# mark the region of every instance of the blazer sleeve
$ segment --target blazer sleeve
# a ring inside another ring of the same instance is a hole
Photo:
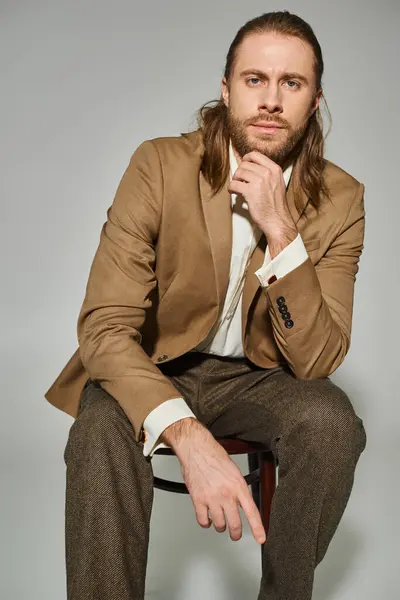
[[[350,347],[354,289],[359,260],[364,246],[365,214],[364,205],[364,185],[360,183],[357,187],[346,216],[338,234],[326,252],[315,266],[309,257],[299,266],[264,289],[270,300],[269,308],[275,340],[295,376],[302,379],[314,379],[328,376],[340,366]],[[288,323],[287,311],[291,322]]]
[[[84,300],[78,317],[77,330],[81,360],[91,379],[96,381],[117,400],[132,424],[137,442],[142,440],[144,420],[151,411],[165,401],[181,395],[145,352],[141,345],[142,336],[141,331],[146,315],[146,311],[151,305],[151,293],[157,284],[154,268],[155,258],[155,248],[161,217],[163,194],[163,180],[161,164],[156,146],[151,140],[145,140],[134,152],[120,182],[100,234],[100,241],[91,266]]]

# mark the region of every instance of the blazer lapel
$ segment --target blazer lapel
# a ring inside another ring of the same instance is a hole
[[[219,307],[219,315],[222,310],[227,290],[229,279],[231,255],[232,251],[232,219],[231,196],[228,190],[229,180],[228,176],[223,187],[217,194],[213,195],[211,187],[200,170],[199,175],[199,186],[202,205],[212,253]]]

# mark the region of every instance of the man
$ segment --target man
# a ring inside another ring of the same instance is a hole
[[[135,151],[121,181],[101,233],[78,322],[79,347],[45,396],[50,402],[75,417],[64,454],[67,467],[66,523],[67,588],[69,600],[143,600],[153,493],[151,457],[160,444],[174,448],[201,527],[228,528],[232,540],[240,540],[242,524],[238,507],[242,506],[256,541],[262,545],[266,538],[260,515],[238,467],[215,438],[228,435],[262,443],[273,451],[279,462],[279,483],[274,495],[258,600],[310,600],[315,567],[322,560],[343,513],[352,488],[355,467],[366,442],[364,427],[346,394],[329,379],[349,350],[355,277],[364,241],[364,185],[323,157],[323,141],[319,106],[323,68],[321,49],[308,23],[287,11],[264,14],[242,26],[228,52],[221,97],[214,107],[199,110],[199,130],[179,136],[144,141]]]

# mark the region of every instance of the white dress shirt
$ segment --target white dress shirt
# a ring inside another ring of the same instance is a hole
[[[244,357],[242,342],[241,327],[242,293],[248,264],[252,253],[259,241],[262,233],[258,227],[251,219],[247,204],[242,196],[232,193],[232,249],[229,282],[223,309],[219,320],[210,332],[206,339],[192,350],[220,356]],[[158,447],[169,447],[164,443],[156,443],[159,437],[166,427],[181,419],[189,417],[196,417],[183,398],[175,398],[166,401],[151,411],[144,421],[143,426],[146,434],[143,452],[145,456],[152,455]],[[296,238],[287,246],[272,260],[267,246],[263,264],[255,273],[263,287],[267,287],[269,278],[274,275],[278,278],[282,277],[301,264],[307,259],[308,255],[299,233]],[[231,180],[238,166],[231,142],[229,147],[230,165],[230,176]],[[283,172],[285,183],[287,188],[292,172],[292,165]]]

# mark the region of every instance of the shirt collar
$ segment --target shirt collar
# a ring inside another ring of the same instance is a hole
[[[232,176],[238,167],[238,165],[233,149],[231,140],[230,139],[229,145],[230,167],[230,179],[232,179]],[[291,165],[283,172],[283,175],[285,182],[287,188],[291,175],[293,167],[293,165]]]

